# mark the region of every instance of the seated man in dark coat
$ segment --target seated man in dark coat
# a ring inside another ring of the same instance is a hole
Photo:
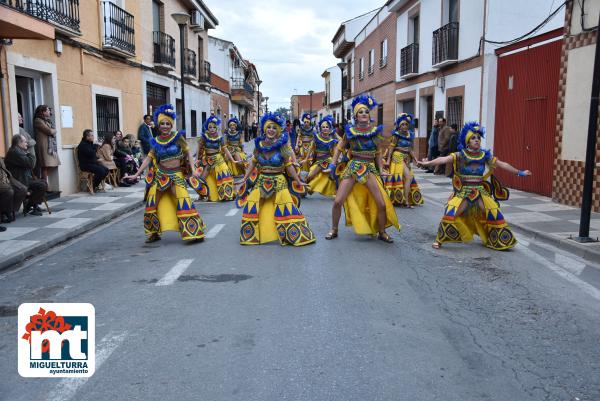
[[[94,144],[94,137],[93,132],[90,128],[83,131],[83,137],[77,149],[78,160],[81,171],[91,172],[94,176],[93,183],[94,188],[97,189],[108,174],[109,170],[100,164],[97,157],[96,152],[98,146]]]
[[[6,167],[3,158],[0,158],[0,221],[3,223],[8,223],[15,220],[15,214],[19,209],[27,193],[27,188],[12,176],[10,172]],[[4,231],[1,228],[0,231]]]
[[[40,216],[42,213],[39,204],[43,201],[47,188],[47,183],[43,180],[34,178],[33,169],[35,166],[35,156],[28,152],[28,141],[26,137],[17,133],[13,137],[11,146],[8,151],[5,158],[5,162],[7,169],[12,173],[13,177],[27,187],[27,196],[23,204],[23,213]]]

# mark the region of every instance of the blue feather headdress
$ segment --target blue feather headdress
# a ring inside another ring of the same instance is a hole
[[[265,124],[269,121],[271,121],[275,123],[279,126],[278,129],[279,134],[282,131],[285,124],[285,120],[281,115],[280,113],[267,112],[261,117],[260,124],[260,128],[261,134],[264,134],[265,130],[264,129]]]
[[[412,125],[413,117],[411,114],[407,113],[400,113],[395,121],[395,127],[398,128],[399,128],[399,126],[402,121],[406,121],[409,125],[410,126]]]
[[[161,120],[165,118],[169,120],[174,127],[174,121],[176,120],[177,116],[175,109],[172,104],[165,104],[160,106],[154,111],[153,118],[156,127],[158,127]]]
[[[217,125],[217,131],[221,124],[221,120],[219,117],[215,116],[210,116],[205,122],[203,125],[203,132],[206,132],[208,129],[208,125],[211,123]]]
[[[304,120],[309,120],[307,121],[312,122],[312,117],[310,113],[304,113],[301,118],[301,121],[304,122]]]
[[[233,116],[235,117],[231,117],[227,122],[227,126],[229,126],[229,124],[233,122],[233,124],[234,122],[237,126],[239,130],[241,126],[241,124],[237,117]]]
[[[485,138],[485,128],[478,122],[476,121],[466,122],[460,133],[458,140],[459,144],[458,145],[458,150],[462,150],[467,148],[468,142],[473,134],[478,134],[481,138]]]
[[[377,106],[378,102],[370,95],[360,95],[355,98],[352,102],[353,115],[356,115],[357,110],[357,106],[362,105],[366,106],[369,110],[371,110]]]
[[[333,116],[329,115],[325,115],[318,123],[319,131],[323,123],[325,123],[329,125],[330,130],[334,129],[333,128],[334,121]]]

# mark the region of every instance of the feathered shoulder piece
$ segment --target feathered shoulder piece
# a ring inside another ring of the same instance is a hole
[[[156,149],[160,149],[160,148],[169,146],[173,143],[177,142],[181,139],[185,140],[184,137],[184,130],[178,132],[176,131],[172,131],[172,135],[165,139],[159,136],[151,138],[150,142],[152,147]]]
[[[347,124],[345,127],[345,134],[347,139],[360,138],[371,138],[375,136],[380,134],[383,130],[383,125],[373,126],[370,130],[364,131],[360,131],[355,128],[352,124]]]
[[[485,138],[485,129],[479,122],[475,121],[469,121],[471,122],[466,122],[461,131],[458,140],[458,150],[466,149],[468,142],[473,134],[478,134],[481,138]]]
[[[402,133],[398,130],[397,129],[393,129],[391,132],[392,135],[397,137],[400,138],[414,140],[415,136],[414,131],[410,130],[406,131],[406,133]]]

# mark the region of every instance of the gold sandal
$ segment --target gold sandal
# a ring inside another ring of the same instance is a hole
[[[387,243],[392,243],[394,242],[392,238],[385,232],[381,233],[380,231],[377,235],[377,239]]]

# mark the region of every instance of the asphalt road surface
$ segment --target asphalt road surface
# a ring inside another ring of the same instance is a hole
[[[300,248],[282,247],[277,244],[248,247],[238,245],[241,214],[232,203],[202,203],[197,206],[208,226],[208,238],[201,244],[184,244],[175,233],[164,234],[162,242],[144,244],[141,209],[0,276],[0,400],[167,400],[246,401],[289,400],[294,401],[457,400],[600,400],[600,291],[574,278],[539,254],[527,240],[510,252],[494,252],[476,242],[466,245],[449,245],[438,251],[430,248],[442,210],[440,206],[428,201],[424,207],[398,211],[403,231],[392,233],[394,245],[354,235],[350,228],[341,228],[338,240],[323,240],[330,224],[330,200],[315,196],[304,201],[301,207],[318,238],[316,244]],[[23,379],[17,372],[17,306],[24,302],[90,302],[96,307],[96,373],[89,379]]]

